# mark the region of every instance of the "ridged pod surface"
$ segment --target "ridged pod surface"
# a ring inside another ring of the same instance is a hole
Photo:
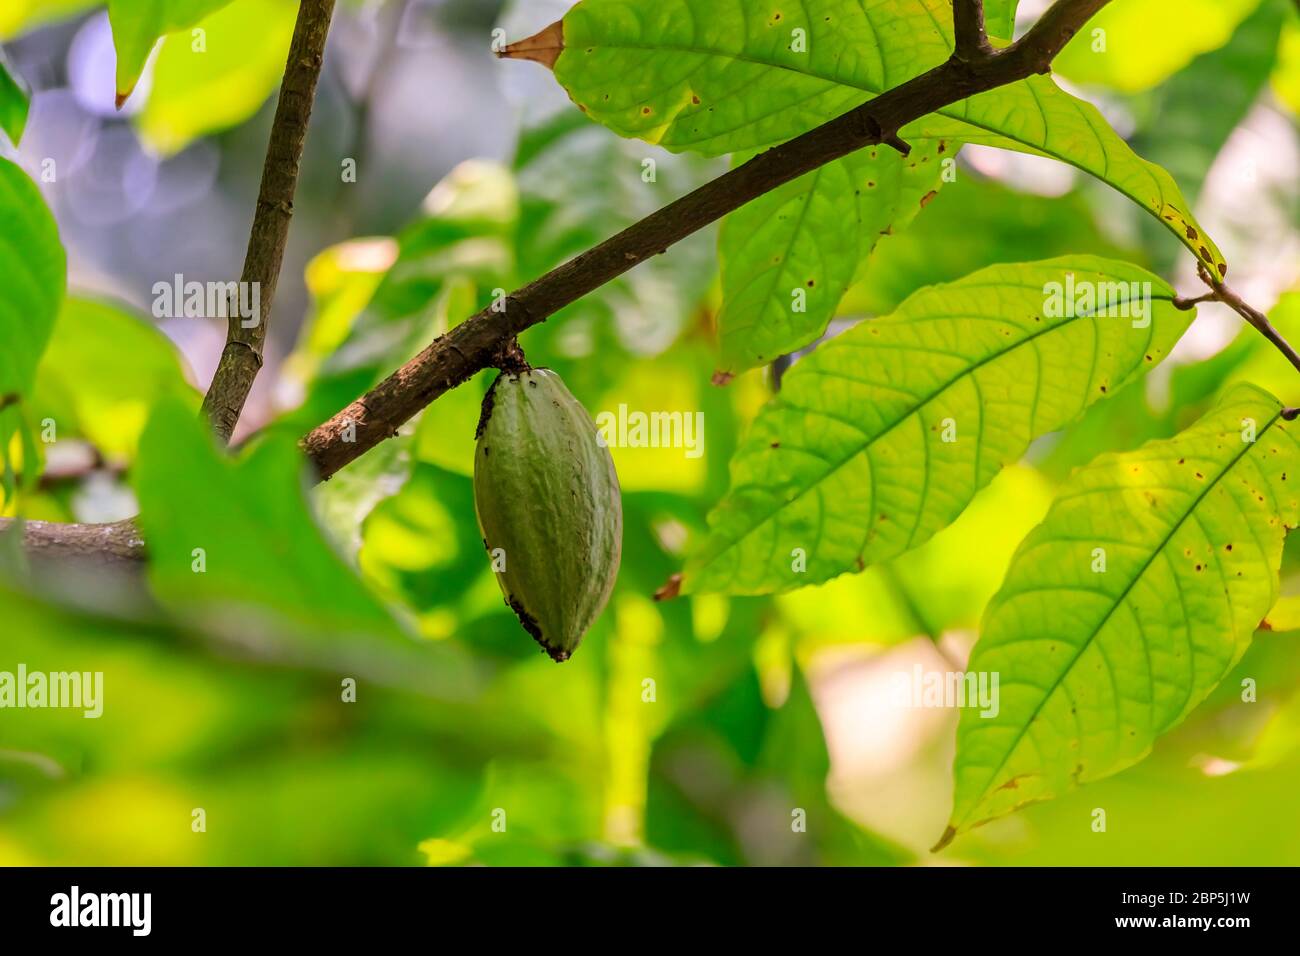
[[[603,609],[612,590],[620,564],[622,537],[621,493],[611,454],[599,442],[592,418],[552,370],[542,369],[501,373],[486,396],[479,425],[474,474],[475,502],[480,528],[507,604],[514,610],[523,626],[555,661],[567,661]],[[504,556],[504,571],[497,564],[498,556]]]

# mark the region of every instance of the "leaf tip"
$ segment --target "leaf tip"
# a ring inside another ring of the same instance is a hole
[[[563,21],[559,19],[535,35],[506,46],[496,54],[499,58],[529,60],[539,63],[552,70],[560,55],[565,50]]]
[[[931,853],[936,853],[947,847],[953,840],[957,834],[956,829],[949,824],[936,844],[930,850]]]
[[[130,96],[132,91],[130,89],[125,91],[117,91],[115,95],[115,110],[120,111]]]
[[[681,572],[672,574],[664,585],[654,592],[653,598],[656,602],[660,602],[674,599],[680,595],[683,578]]]

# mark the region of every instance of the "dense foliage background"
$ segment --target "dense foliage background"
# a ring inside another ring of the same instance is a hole
[[[293,443],[452,324],[724,170],[727,162],[670,153],[591,124],[538,65],[493,59],[492,29],[526,37],[565,13],[564,0],[342,3],[335,18],[264,369],[236,437],[241,457],[223,460],[194,414],[224,341],[224,322],[151,316],[154,283],[236,277],[296,5],[286,0],[236,0],[207,18],[204,53],[182,31],[164,40],[122,113],[114,111],[115,52],[106,14],[87,1],[9,2],[0,16],[5,54],[35,92],[16,160],[39,184],[67,252],[69,293],[36,376],[29,422],[55,421],[58,441],[39,447],[40,483],[5,499],[5,514],[54,521],[108,521],[140,513],[152,551],[185,558],[156,566],[149,579],[23,567],[9,541],[0,600],[0,669],[103,671],[105,714],[92,722],[76,711],[0,712],[0,861],[8,864],[653,863],[1279,864],[1300,862],[1300,658],[1281,614],[1208,701],[1134,769],[983,828],[931,857],[951,807],[954,711],[898,707],[890,692],[896,674],[963,661],[1013,552],[1075,466],[1186,428],[1235,383],[1249,380],[1298,405],[1297,372],[1224,307],[1207,304],[1171,359],[1005,469],[956,523],[901,559],[769,599],[703,595],[657,604],[650,597],[682,564],[727,486],[731,452],[776,382],[764,368],[717,388],[718,232],[700,233],[523,336],[530,362],[555,368],[588,409],[704,412],[703,455],[680,448],[615,448],[627,524],[621,577],[611,605],[572,661],[559,667],[541,655],[502,602],[480,544],[471,491],[473,433],[490,373],[447,395],[394,438],[321,487],[307,490]],[[1136,150],[1171,171],[1232,265],[1234,287],[1295,342],[1300,339],[1300,20],[1290,0],[1124,0],[1101,15],[1109,53],[1080,36],[1055,65],[1064,85],[1098,105]],[[883,239],[841,305],[831,331],[889,312],[915,290],[993,264],[1091,252],[1142,265],[1196,295],[1195,261],[1137,208],[1065,164],[969,145],[916,221]],[[1300,589],[1300,565],[1288,554],[1283,589]],[[206,573],[190,573],[191,549],[206,549]],[[1258,686],[1257,701],[1242,703],[1244,678]],[[1022,2],[1022,23],[1043,6]]]

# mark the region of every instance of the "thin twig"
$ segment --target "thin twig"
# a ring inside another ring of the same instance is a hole
[[[1215,299],[1227,305],[1239,314],[1281,352],[1295,369],[1300,370],[1300,355],[1270,322],[1266,316],[1251,306],[1225,284],[1221,284],[1216,287]]]
[[[263,364],[263,349],[288,235],[302,154],[334,6],[334,0],[302,0],[291,42],[264,165],[260,188],[241,277],[244,288],[258,289],[256,315],[243,315],[238,294],[232,297],[228,321],[227,342],[202,408],[222,442],[229,443],[255,378]]]
[[[1210,288],[1209,292],[1194,298],[1176,297],[1173,301],[1176,307],[1185,310],[1203,302],[1216,301],[1226,305],[1243,318],[1272,344],[1300,372],[1300,355],[1272,324],[1264,314],[1250,305],[1224,282],[1215,280],[1202,265],[1198,265],[1198,276]]]

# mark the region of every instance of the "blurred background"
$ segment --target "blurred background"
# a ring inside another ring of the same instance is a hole
[[[1013,551],[1070,470],[1104,452],[1171,435],[1202,414],[1227,386],[1246,379],[1300,405],[1297,372],[1223,306],[1207,305],[1171,359],[1006,470],[950,529],[892,564],[771,599],[701,596],[657,605],[650,596],[677,569],[727,485],[729,454],[774,385],[761,371],[712,387],[717,232],[707,229],[524,335],[530,362],[555,368],[589,409],[704,412],[704,456],[670,448],[614,449],[627,515],[623,567],[612,603],[571,663],[552,665],[504,607],[482,551],[471,500],[473,433],[488,374],[445,396],[394,439],[319,488],[306,490],[291,443],[472,312],[723,171],[727,162],[668,154],[589,124],[542,67],[492,56],[493,30],[515,41],[563,16],[566,0],[339,0],[313,117],[264,367],[235,439],[249,449],[236,465],[222,461],[188,425],[224,344],[224,321],[153,317],[154,284],[238,277],[296,6],[291,0],[236,0],[203,22],[207,49],[196,54],[187,32],[165,38],[123,111],[113,108],[115,51],[105,11],[87,0],[7,0],[0,21],[4,53],[33,89],[31,116],[15,160],[39,182],[68,251],[69,297],[36,383],[35,418],[59,423],[39,487],[20,502],[26,518],[100,522],[155,512],[149,540],[185,556],[138,578],[44,572],[0,589],[0,669],[103,671],[106,707],[95,722],[67,710],[0,714],[0,864],[1292,864],[1300,862],[1300,654],[1280,617],[1209,700],[1135,769],[987,827],[932,856],[950,806],[955,710],[900,708],[889,691],[899,673],[960,668]],[[1097,56],[1081,36],[1057,62],[1062,85],[1097,104],[1140,154],[1170,170],[1233,266],[1228,280],[1294,342],[1300,338],[1300,20],[1293,0],[1125,0],[1101,16],[1111,55]],[[1135,206],[1068,166],[1019,154],[965,146],[956,176],[907,230],[885,238],[831,330],[889,311],[914,290],[991,264],[1090,252],[1140,263],[1199,295],[1193,260]],[[193,539],[229,560],[189,573]],[[1300,562],[1288,552],[1284,590],[1300,592]],[[1093,808],[1107,808],[1108,832],[1092,832]],[[1023,0],[1021,29],[1047,5]],[[1241,702],[1244,678],[1256,681],[1258,700]],[[643,159],[658,161],[656,182],[642,180]]]

